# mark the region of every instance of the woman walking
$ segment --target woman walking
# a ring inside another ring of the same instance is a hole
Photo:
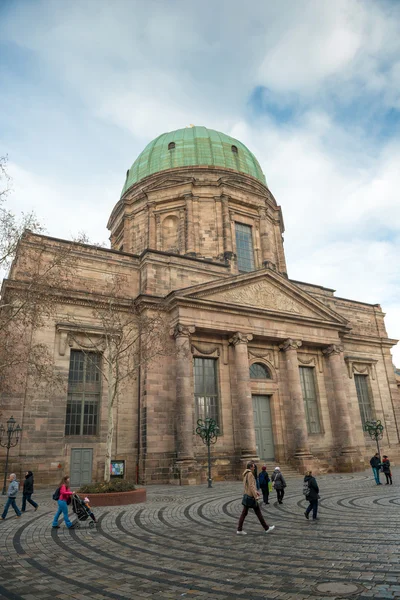
[[[25,479],[24,483],[23,490],[22,509],[21,507],[22,512],[26,512],[26,503],[29,502],[33,506],[35,511],[38,509],[38,504],[31,499],[31,497],[34,491],[34,479],[32,471],[27,471],[25,475]]]
[[[304,483],[308,483],[308,492],[305,499],[309,502],[309,505],[304,513],[306,518],[309,519],[309,513],[313,510],[313,520],[317,520],[318,505],[319,493],[319,488],[316,481],[315,477],[312,476],[312,471],[307,471],[304,479]]]
[[[271,478],[272,482],[277,494],[277,499],[279,504],[282,504],[286,486],[286,482],[281,472],[279,466],[275,467],[275,468]]]
[[[75,527],[70,520],[68,516],[68,505],[74,492],[70,490],[69,486],[70,480],[69,476],[64,476],[60,483],[58,505],[58,509],[54,517],[52,525],[53,528],[59,528],[58,521],[61,514],[63,514],[65,523],[68,529]]]
[[[243,474],[244,492],[242,503],[243,505],[243,509],[238,523],[237,534],[246,535],[246,532],[243,531],[243,524],[248,512],[249,508],[253,508],[256,515],[266,533],[272,531],[276,526],[268,526],[263,517],[257,501],[259,496],[256,487],[256,482],[253,474],[255,466],[253,462],[248,462],[247,467]]]
[[[390,482],[390,485],[392,485],[392,476],[391,471],[390,462],[387,456],[388,455],[383,455],[382,468],[383,473],[385,474],[386,480],[386,484],[387,486]]]

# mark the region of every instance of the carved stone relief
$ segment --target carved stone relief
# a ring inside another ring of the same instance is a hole
[[[191,348],[192,355],[193,354],[200,354],[210,356],[215,356],[219,357],[220,355],[220,348],[214,344],[199,344],[197,341],[196,343],[192,343]]]
[[[316,314],[295,300],[272,284],[266,281],[261,281],[256,283],[250,284],[242,287],[229,289],[208,295],[210,299],[228,303],[251,306],[259,308],[271,309],[299,314],[306,316],[316,316]]]

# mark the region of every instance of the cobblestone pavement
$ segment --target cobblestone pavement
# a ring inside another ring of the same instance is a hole
[[[371,471],[349,475],[326,475],[318,478],[322,497],[318,522],[307,521],[303,514],[307,503],[302,495],[302,478],[290,476],[283,505],[274,503],[263,509],[267,522],[277,528],[266,536],[251,510],[245,522],[246,537],[236,535],[237,520],[241,509],[242,484],[238,482],[214,484],[214,488],[161,486],[148,487],[148,503],[127,507],[95,509],[100,522],[96,531],[83,522],[77,530],[51,529],[51,520],[56,508],[49,490],[37,492],[33,497],[41,504],[37,513],[31,508],[18,520],[10,511],[7,520],[0,523],[0,598],[10,600],[43,600],[59,598],[64,600],[165,598],[170,599],[189,598],[261,600],[269,599],[376,598],[400,598],[400,469],[394,469],[394,485],[375,486]],[[328,584],[323,592],[317,590],[320,584]]]

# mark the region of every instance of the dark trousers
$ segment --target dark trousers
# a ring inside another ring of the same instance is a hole
[[[26,508],[26,504],[27,502],[31,504],[34,508],[38,508],[38,504],[31,499],[32,494],[30,493],[23,493],[22,506],[21,510],[23,511],[21,512],[25,512]]]
[[[2,515],[1,515],[4,520],[6,518],[10,505],[13,508],[17,516],[21,516],[21,512],[18,507],[16,503],[16,499],[14,498],[8,497],[5,505],[3,511]]]
[[[284,488],[280,489],[276,489],[278,503],[282,503],[283,498],[285,493]]]
[[[392,484],[392,477],[391,472],[387,473],[388,472],[384,472],[386,479],[386,484]]]
[[[318,499],[314,499],[316,500],[309,500],[309,505],[306,510],[306,514],[308,515],[312,510],[313,512],[313,519],[315,519],[317,518],[318,506]]]
[[[265,521],[261,512],[260,508],[257,503],[257,506],[253,509],[264,530],[268,530],[269,527]],[[238,531],[242,531],[244,521],[248,513],[249,509],[249,508],[244,506],[239,520],[238,527]]]
[[[269,502],[269,491],[268,487],[262,487],[261,489],[263,497],[263,502],[266,504],[270,503]]]

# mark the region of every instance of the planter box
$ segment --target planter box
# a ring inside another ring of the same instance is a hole
[[[146,488],[139,488],[139,489],[131,491],[106,493],[88,493],[87,495],[90,500],[90,505],[93,507],[114,506],[118,506],[141,503],[146,501]]]

